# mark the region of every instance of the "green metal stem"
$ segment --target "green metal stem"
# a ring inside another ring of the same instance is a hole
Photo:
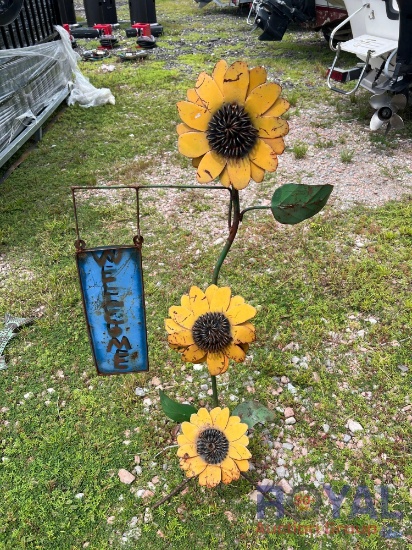
[[[269,209],[270,211],[271,207],[269,206],[254,206],[244,209],[240,214],[240,219],[242,220],[244,214],[249,211],[254,210],[258,210]]]
[[[212,279],[212,284],[217,284],[218,278],[220,271],[222,265],[231,247],[236,236],[241,219],[240,213],[240,209],[239,192],[233,188],[231,191],[231,197],[233,212],[233,219],[228,238],[215,266]]]
[[[230,226],[229,234],[224,247],[215,266],[212,279],[212,284],[217,284],[220,271],[222,265],[231,247],[236,236],[241,219],[240,214],[240,207],[239,194],[237,190],[233,189],[231,191],[231,198],[229,210],[229,220],[230,220],[233,212],[233,220]],[[216,376],[211,375],[212,388],[213,394],[213,403],[216,408],[219,405],[217,387]]]
[[[216,376],[211,375],[212,386],[213,396],[213,403],[216,408],[219,404],[218,398],[217,387]]]

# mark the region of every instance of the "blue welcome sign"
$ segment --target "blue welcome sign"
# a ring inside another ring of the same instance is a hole
[[[76,256],[90,341],[97,369],[99,374],[112,374],[148,371],[147,339],[141,259],[141,250],[136,246],[123,247],[104,247],[79,251]]]
[[[84,190],[84,187],[72,187],[77,239],[76,244],[76,260],[80,283],[83,305],[92,352],[97,371],[101,375],[122,374],[148,371],[148,351],[141,250],[143,239],[140,235],[139,222],[137,217],[138,235],[133,239],[134,245],[115,246],[113,245],[87,249],[85,241],[80,239],[75,196],[76,190]],[[138,198],[137,188],[133,188],[136,192],[137,202]]]

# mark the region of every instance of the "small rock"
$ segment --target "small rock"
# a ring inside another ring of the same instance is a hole
[[[378,322],[375,318],[371,317],[366,320],[371,324],[374,325]]]
[[[285,376],[282,376],[281,379],[281,381],[283,384],[287,384],[289,382],[289,378]]]
[[[214,241],[213,245],[219,245],[224,243],[225,241],[225,239],[221,237],[220,237]]]
[[[288,391],[293,394],[296,394],[297,393],[297,389],[290,383],[288,383],[287,386]]]
[[[362,431],[363,429],[362,425],[358,422],[353,420],[348,420],[346,427],[353,433],[357,432],[358,431]]]
[[[151,523],[153,520],[152,513],[149,507],[145,509],[144,518],[144,523]]]
[[[111,516],[107,518],[107,522],[110,526],[111,525],[114,523],[115,517],[116,516]]]
[[[276,473],[280,478],[284,478],[287,471],[286,469],[283,465],[276,468]]]
[[[298,364],[300,360],[301,359],[297,356],[294,356],[291,358],[291,362],[294,364]]]
[[[294,417],[290,417],[285,420],[285,424],[288,425],[294,425],[296,423],[296,419]]]
[[[146,406],[150,406],[152,404],[152,400],[150,398],[146,398],[143,400],[143,404]]]
[[[140,387],[137,387],[135,390],[135,395],[139,397],[141,397],[145,396],[146,392],[146,390]]]
[[[293,408],[289,407],[286,407],[284,411],[284,415],[286,419],[287,418],[294,417],[295,414]]]
[[[161,381],[160,380],[158,377],[153,377],[151,381],[151,384],[156,387],[160,385],[161,385]]]
[[[55,393],[55,389],[53,388],[48,388],[47,391],[49,394]]]
[[[316,470],[315,473],[315,477],[318,482],[322,482],[324,479],[324,475],[318,470]]]
[[[158,482],[160,481],[158,476],[154,476],[151,481],[154,484],[160,483]]]
[[[126,470],[125,469],[121,469],[118,471],[118,475],[121,482],[126,484],[130,484],[135,480],[135,476]]]
[[[225,511],[224,514],[227,518],[230,523],[231,523],[237,520],[231,511]]]
[[[365,334],[365,330],[362,329],[362,330],[357,331],[357,336],[360,338],[364,338]]]
[[[25,394],[24,395],[24,399],[29,399],[34,396],[33,392],[29,392]]]
[[[77,493],[75,496],[76,499],[82,499],[84,495],[84,493]]]
[[[294,446],[292,443],[283,443],[282,446],[284,449],[289,450],[293,450]]]
[[[345,434],[343,438],[343,440],[345,443],[349,443],[347,442],[351,441],[351,436],[349,434]]]
[[[255,490],[248,494],[249,500],[250,500],[255,503],[257,503],[258,495],[259,494],[261,494],[256,490]]]
[[[328,433],[330,429],[330,426],[327,424],[323,424],[322,428],[323,428],[324,433]]]
[[[278,484],[278,485],[282,490],[284,493],[289,494],[293,492],[293,490],[291,486],[287,480],[286,479],[282,479]]]
[[[137,490],[135,494],[136,494],[137,497],[142,498],[146,491],[144,490],[146,489],[140,489],[138,490]]]
[[[136,465],[138,466],[135,466],[134,470],[132,471],[134,471],[136,475],[141,475],[142,473],[142,467],[140,465]]]
[[[407,366],[403,365],[398,365],[399,370],[403,373],[404,373],[408,372],[409,368]]]
[[[205,391],[208,390],[208,385],[206,384],[201,384],[200,387],[200,389]]]
[[[194,364],[193,367],[194,370],[197,371],[201,371],[203,368],[203,364]]]

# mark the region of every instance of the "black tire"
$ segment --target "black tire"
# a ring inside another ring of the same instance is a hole
[[[23,4],[23,0],[0,0],[0,26],[5,26],[11,23],[16,19],[20,12]]]
[[[346,23],[342,28],[338,30],[334,37],[333,44],[335,48],[338,42],[343,42],[349,40],[353,38],[352,31],[349,23]],[[321,29],[325,39],[329,44],[331,34],[335,28],[339,23],[324,25]]]

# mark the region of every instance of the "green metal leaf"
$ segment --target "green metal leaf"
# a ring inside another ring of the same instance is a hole
[[[242,421],[247,424],[249,428],[252,428],[255,424],[260,423],[264,424],[266,422],[274,420],[275,414],[270,410],[261,404],[257,401],[251,401],[247,402],[244,402],[240,404],[233,410],[232,415],[236,415],[240,417]]]
[[[198,412],[192,405],[184,404],[179,403],[171,399],[161,390],[159,392],[160,396],[160,400],[162,408],[167,417],[179,423],[190,420],[191,414]]]
[[[272,197],[271,208],[273,215],[277,221],[283,224],[296,224],[317,214],[326,204],[334,186],[328,184],[324,185],[310,185],[289,183],[277,188]]]

